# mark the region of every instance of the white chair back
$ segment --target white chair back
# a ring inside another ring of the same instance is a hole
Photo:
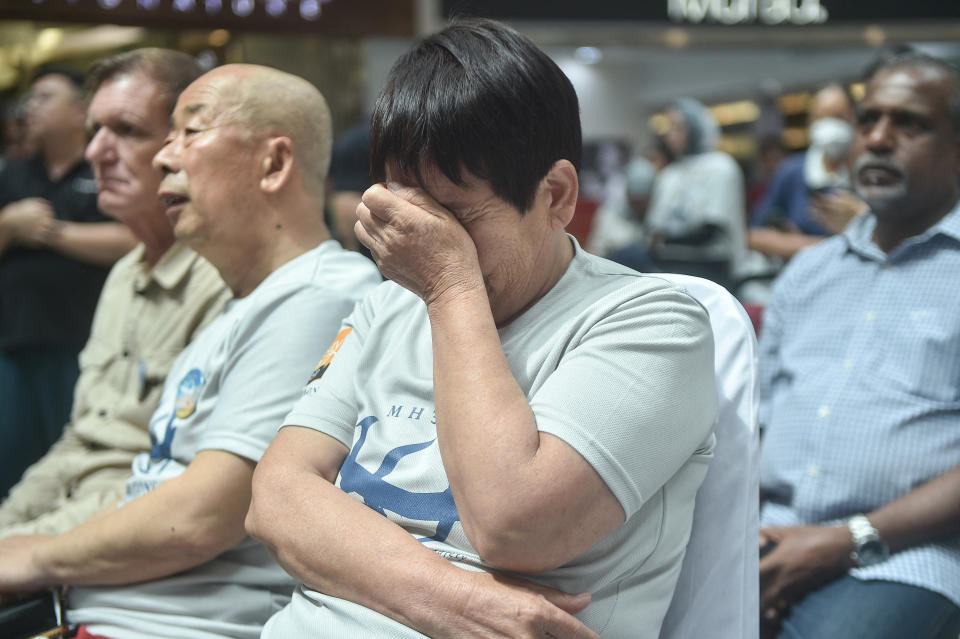
[[[696,499],[692,531],[674,596],[660,632],[660,639],[757,639],[759,632],[758,543],[759,475],[759,436],[757,426],[757,353],[756,338],[749,317],[737,300],[718,284],[696,277],[671,274],[657,274],[665,279],[684,288],[709,311],[715,342],[715,366],[718,397],[718,420],[715,431],[717,441],[714,456]]]

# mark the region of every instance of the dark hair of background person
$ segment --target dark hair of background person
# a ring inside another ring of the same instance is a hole
[[[582,142],[578,100],[572,84],[555,63],[531,41],[509,27],[490,20],[461,20],[422,41],[399,59],[393,67],[373,113],[370,140],[371,178],[383,182],[387,166],[422,183],[422,169],[432,164],[453,183],[463,186],[465,172],[489,182],[495,195],[524,212],[532,206],[537,186],[555,162],[564,158],[580,170]]]
[[[167,89],[165,97],[168,101],[167,108],[172,111],[177,98],[184,89],[201,75],[203,71],[194,58],[188,54],[182,52],[159,48],[141,48],[111,56],[97,62],[91,67],[86,85],[88,94],[92,96],[102,84],[116,77],[126,74],[140,72],[147,74]]]
[[[950,79],[952,84],[948,100],[948,109],[954,128],[956,138],[960,140],[960,69],[954,64],[946,60],[920,52],[910,47],[906,47],[881,56],[867,67],[864,74],[864,81],[868,83],[879,73],[897,68],[912,67],[919,67],[937,70]]]
[[[58,75],[67,79],[73,88],[77,99],[83,99],[85,77],[82,71],[72,66],[56,64],[49,64],[38,67],[34,72],[31,79],[31,85],[35,83],[40,79],[49,75]]]

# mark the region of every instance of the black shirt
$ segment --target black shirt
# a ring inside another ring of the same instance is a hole
[[[87,340],[94,311],[108,268],[84,263],[47,249],[11,244],[0,257],[0,351],[42,345],[75,347],[78,351]],[[98,209],[96,203],[96,185],[90,166],[82,160],[56,183],[49,179],[40,156],[7,164],[0,172],[0,209],[12,202],[32,197],[41,197],[51,202],[57,219],[70,222],[100,222],[108,220]]]

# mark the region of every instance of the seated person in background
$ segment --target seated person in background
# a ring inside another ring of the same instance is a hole
[[[842,231],[851,218],[864,211],[865,205],[851,191],[849,156],[853,134],[853,101],[841,85],[831,84],[819,90],[812,99],[809,111],[809,148],[786,159],[774,176],[768,192],[753,211],[748,241],[749,247],[770,256],[788,259],[801,249],[821,240],[823,236]]]
[[[561,636],[656,637],[670,602],[690,533],[694,499],[712,453],[716,404],[712,333],[704,309],[680,288],[584,252],[564,230],[576,206],[581,139],[577,97],[571,84],[550,58],[514,30],[489,20],[457,23],[420,43],[396,63],[375,108],[371,133],[371,164],[377,184],[365,192],[356,231],[389,279],[350,316],[257,468],[247,529],[265,542],[286,569],[302,581],[291,604],[269,622],[263,637],[386,637]],[[532,579],[526,588],[504,574]]]
[[[78,370],[77,356],[89,336],[94,309],[110,267],[136,243],[128,228],[103,216],[97,207],[97,190],[89,165],[84,161],[86,105],[84,99],[83,74],[71,67],[50,66],[41,68],[34,77],[26,104],[26,129],[37,153],[23,160],[8,163],[0,172],[0,443],[0,499],[29,465],[39,459],[59,437],[69,417]]]
[[[960,267],[960,73],[934,57],[910,56],[888,60],[874,71],[858,110],[853,178],[859,195],[870,205],[870,213],[854,220],[844,232],[796,255],[778,280],[761,340],[761,424],[765,425],[761,470],[762,505],[761,613],[765,622],[784,639],[956,639],[960,629],[960,297],[956,294]]]
[[[675,159],[659,173],[655,182],[646,220],[652,238],[651,253],[655,264],[663,271],[687,274],[707,278],[733,290],[739,266],[745,255],[745,189],[742,171],[732,157],[715,149],[719,136],[719,127],[707,108],[695,100],[684,98],[676,101],[667,111],[670,127],[664,136],[664,141]]]
[[[104,286],[87,344],[80,356],[81,367],[71,418],[57,444],[38,462],[29,468],[0,506],[0,538],[16,534],[60,534],[121,499],[134,455],[151,448],[147,424],[159,401],[164,379],[175,357],[221,310],[231,294],[212,265],[175,239],[156,192],[162,175],[151,163],[168,132],[170,115],[178,93],[201,74],[191,55],[162,49],[141,49],[104,59],[91,70],[88,122],[92,135],[86,154],[98,183],[98,203],[101,209],[127,226],[142,243],[114,266]]]
[[[172,129],[154,162],[165,174],[158,190],[176,237],[214,264],[236,298],[175,360],[150,423],[153,451],[136,456],[124,503],[60,535],[13,536],[0,541],[0,591],[21,590],[60,584],[70,584],[68,619],[93,634],[118,639],[173,636],[199,639],[259,637],[263,622],[289,599],[292,581],[257,542],[246,537],[243,522],[248,506],[253,468],[297,394],[304,368],[315,362],[357,300],[381,278],[371,262],[331,241],[322,220],[323,184],[330,156],[330,115],[322,95],[306,81],[266,67],[229,64],[200,77],[181,94],[174,111]]]
[[[598,212],[591,230],[588,250],[639,271],[646,272],[658,270],[650,259],[648,241],[644,224],[650,196],[657,173],[656,167],[644,157],[639,156],[632,159],[625,168],[625,192],[613,202],[605,204]]]
[[[356,210],[361,200],[362,193],[372,184],[369,173],[369,117],[365,116],[361,122],[349,128],[334,140],[332,151],[330,173],[328,182],[327,215],[328,223],[335,238],[347,249],[359,251],[363,254],[369,256],[366,249],[358,242],[354,229],[357,219]]]

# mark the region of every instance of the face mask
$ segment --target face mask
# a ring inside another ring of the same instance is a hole
[[[850,149],[853,137],[853,130],[850,124],[843,120],[835,118],[821,118],[812,123],[809,129],[810,146],[820,150],[829,158],[835,160],[844,157]]]

